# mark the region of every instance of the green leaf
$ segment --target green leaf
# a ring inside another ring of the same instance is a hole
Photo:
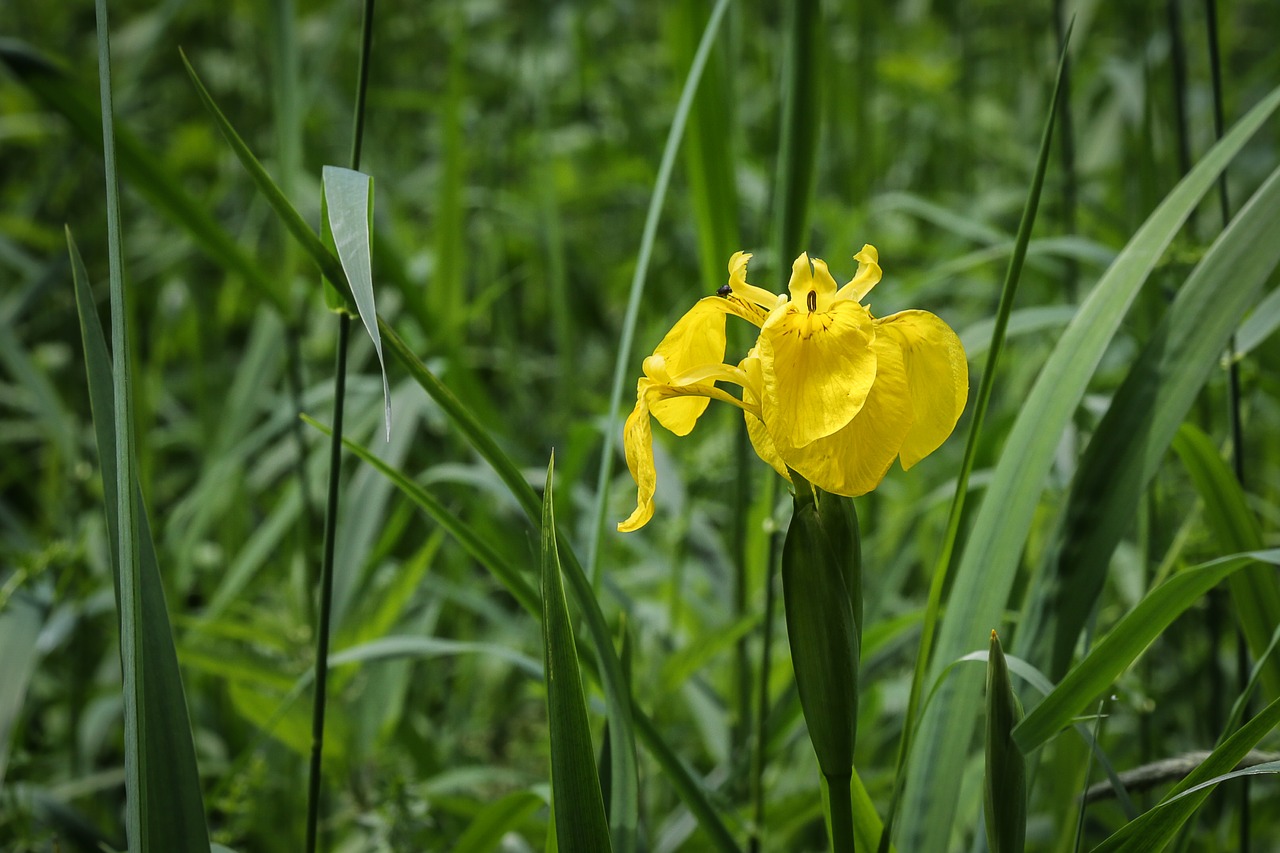
[[[1253,747],[1280,724],[1280,697],[1272,702],[1237,732],[1216,748],[1204,762],[1171,789],[1163,802],[1127,824],[1100,845],[1094,848],[1094,853],[1153,853],[1164,848],[1206,799],[1213,785],[1222,779],[1247,774],[1231,772]],[[1253,767],[1254,772],[1264,772]]]
[[[572,626],[562,582],[554,516],[553,485],[554,453],[548,467],[543,507],[541,538],[541,587],[544,657],[552,772],[552,806],[560,850],[566,853],[593,853],[612,849],[592,743]]]
[[[126,749],[132,751],[136,773],[128,790],[138,809],[135,826],[130,828],[130,845],[152,850],[199,850],[209,848],[208,833],[189,718],[151,530],[131,463],[121,466],[115,451],[117,432],[121,427],[113,394],[113,368],[81,256],[69,231],[67,235],[99,457],[102,469],[104,501],[113,555],[119,554],[121,539],[130,538],[137,554],[133,578],[126,577],[117,557],[113,578],[120,609],[121,655],[126,658],[126,707],[133,704],[135,720],[126,719]],[[134,527],[124,526],[118,488],[122,468],[127,474],[137,515]],[[126,598],[132,598],[132,607],[125,608]]]
[[[1261,301],[1246,320],[1241,324],[1236,337],[1236,358],[1241,359],[1270,337],[1280,325],[1280,288],[1276,288]]]
[[[1264,548],[1263,537],[1256,518],[1247,505],[1244,491],[1208,436],[1193,424],[1181,425],[1172,446],[1188,471],[1204,503],[1204,516],[1220,548],[1229,552],[1241,552]],[[1234,614],[1255,659],[1264,660],[1275,627],[1280,624],[1280,593],[1275,574],[1264,566],[1254,566],[1230,577],[1229,582]],[[1262,674],[1269,696],[1280,695],[1280,661],[1272,657]],[[1270,242],[1277,245],[1280,240],[1274,238]]]
[[[325,165],[322,171],[322,218],[329,231],[353,295],[359,315],[373,343],[380,365],[384,394],[384,412],[387,438],[389,442],[391,427],[391,400],[377,318],[373,288],[371,246],[373,207],[373,178],[358,171]]]
[[[984,805],[988,846],[993,853],[1022,853],[1025,843],[1027,812],[1026,758],[1011,738],[1011,731],[1023,718],[1023,709],[1013,688],[1009,670],[996,631],[992,630],[987,665],[986,747],[985,752]]]
[[[1059,341],[1023,403],[966,540],[966,546],[958,564],[930,669],[932,681],[941,667],[973,647],[978,640],[973,633],[1000,624],[1042,490],[1062,434],[1080,402],[1094,372],[1134,297],[1191,211],[1224,168],[1280,104],[1278,87],[1234,126],[1159,205],[1098,282]],[[906,784],[904,825],[910,833],[909,849],[943,849],[952,828],[962,767],[967,759],[969,738],[955,733],[972,731],[977,714],[968,679],[957,678],[946,684],[928,715],[922,718]]]
[[[1280,260],[1280,172],[1278,168],[1213,244],[1185,282],[1126,377],[1090,441],[1075,474],[1059,548],[1051,552],[1025,634],[1039,641],[1032,658],[1044,661],[1051,677],[1060,677],[1070,662],[1078,638],[1101,591],[1113,552],[1135,516],[1142,495],[1160,465],[1178,427],[1215,369],[1233,331]],[[1260,598],[1244,623],[1254,653],[1280,619],[1280,600],[1273,586],[1270,597]],[[1224,553],[1260,549],[1261,540],[1220,541]]]
[[[960,527],[984,422],[991,399],[1000,356],[1004,345],[1045,179],[1059,102],[1066,86],[1067,72],[1067,45],[1071,37],[1068,29],[1059,59],[1053,92],[1041,137],[1036,163],[1007,269],[993,326],[985,366],[973,406],[968,435],[948,514],[947,525],[934,567],[920,640],[895,767],[895,781],[884,833],[877,850],[883,853],[889,844],[900,799],[906,793],[916,799],[907,806],[915,821],[920,820],[927,796],[917,785],[907,787],[913,775],[929,765],[915,765],[916,771],[908,770],[916,729],[920,696],[929,678],[929,667],[935,663],[934,650],[944,591],[949,584],[955,548],[960,538]],[[948,816],[936,826],[920,826],[918,822],[912,823],[912,833],[930,832],[931,839],[915,838],[910,846],[945,846],[950,820]],[[954,755],[947,785],[957,784],[963,758]],[[940,807],[945,811],[953,807],[949,802]],[[994,625],[998,621],[993,617],[986,625]],[[952,801],[959,792],[952,791]]]
[[[1014,731],[1014,739],[1025,754],[1041,745],[1066,725],[1116,679],[1169,624],[1215,585],[1232,574],[1259,561],[1280,565],[1280,549],[1224,557],[1183,571],[1152,591],[1095,646],[1088,656],[1069,672],[1052,692],[1034,708]]]

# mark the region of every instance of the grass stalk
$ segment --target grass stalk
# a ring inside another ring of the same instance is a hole
[[[752,828],[749,844],[750,853],[761,853],[766,811],[763,778],[768,740],[768,722],[770,706],[769,685],[774,634],[773,625],[776,606],[776,568],[780,560],[782,536],[780,531],[775,530],[769,537],[769,558],[766,565],[764,585],[765,595],[760,671],[757,687],[757,704],[755,720],[755,734],[751,766]]]
[[[339,315],[337,350],[335,359],[333,428],[331,434],[323,548],[320,578],[319,609],[316,634],[316,678],[314,688],[305,851],[314,853],[317,843],[321,789],[330,633],[333,595],[333,569],[339,506],[343,427],[348,348],[352,315],[343,310]],[[360,54],[350,158],[351,169],[358,170],[361,155],[368,76],[372,40],[374,0],[365,0],[362,13]]]

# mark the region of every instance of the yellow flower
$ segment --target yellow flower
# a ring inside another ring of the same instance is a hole
[[[838,288],[824,261],[802,254],[793,264],[788,294],[777,295],[746,282],[747,253],[737,252],[729,262],[729,281],[716,295],[699,300],[676,324],[645,362],[637,388],[637,403],[624,428],[624,447],[628,465],[639,487],[637,508],[618,530],[636,530],[651,519],[656,488],[650,416],[678,435],[689,434],[711,397],[742,408],[756,453],[785,477],[789,466],[824,491],[851,497],[867,493],[880,483],[896,457],[906,470],[937,448],[951,433],[969,394],[967,364],[958,336],[941,319],[925,311],[911,310],[876,319],[861,301],[882,277],[875,248],[866,244],[855,257],[860,266],[852,280]],[[733,314],[761,328],[756,344],[736,367],[725,363],[725,314]],[[740,399],[715,386],[716,381],[738,385],[743,391]]]

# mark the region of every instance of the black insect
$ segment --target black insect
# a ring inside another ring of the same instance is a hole
[[[732,292],[732,288],[729,284],[725,284],[720,287],[716,292],[719,296],[723,297],[727,297]]]

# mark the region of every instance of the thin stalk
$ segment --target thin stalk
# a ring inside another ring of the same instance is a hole
[[[321,568],[319,614],[316,636],[316,672],[313,703],[312,738],[308,800],[306,851],[314,853],[316,848],[322,768],[322,759],[332,602],[333,570],[338,509],[346,367],[351,317],[343,312],[339,317],[339,331],[335,370],[335,411],[330,446],[329,472],[324,533],[323,556]]]
[[[1235,335],[1228,339],[1226,356],[1228,367],[1228,414],[1233,450],[1232,457],[1234,474],[1243,490],[1245,483],[1245,456],[1241,414],[1241,402],[1239,372]],[[1224,117],[1223,94],[1216,0],[1206,0],[1207,31],[1213,96],[1215,140],[1220,140],[1224,132]],[[1245,853],[1249,853],[1251,816],[1250,799],[1250,780],[1245,776],[1239,787],[1239,802],[1240,816],[1237,849]],[[1247,642],[1242,630],[1236,628],[1238,689],[1242,694],[1248,684],[1250,668]],[[1226,169],[1218,178],[1218,191],[1221,222],[1224,229],[1228,226],[1231,216]]]
[[[753,451],[750,445],[745,423],[741,418],[734,418],[738,428],[735,437],[735,490],[730,545],[730,558],[734,571],[732,602],[734,618],[738,621],[747,615],[749,598],[748,589],[750,575],[747,565],[746,543],[747,537],[747,520],[750,509],[751,476]],[[731,754],[736,757],[745,755],[749,749],[750,740],[751,690],[752,679],[748,636],[744,634],[735,644],[734,661],[734,721],[731,733]]]
[[[761,853],[765,815],[765,803],[763,777],[768,737],[768,721],[770,705],[769,689],[772,655],[774,614],[776,607],[776,570],[781,556],[782,532],[775,529],[770,536],[770,552],[765,575],[765,601],[760,671],[757,689],[757,708],[755,721],[755,739],[751,765],[751,792],[753,804],[753,816],[749,847],[750,853]]]
[[[320,606],[316,637],[316,674],[313,698],[312,738],[305,851],[314,853],[317,843],[321,782],[329,648],[333,589],[333,568],[339,504],[341,461],[347,361],[351,316],[345,311],[340,313],[335,371],[334,420],[331,436],[323,550],[320,581]],[[367,86],[371,49],[374,0],[365,0],[362,17],[362,33],[350,159],[352,170],[358,170],[361,155]]]

